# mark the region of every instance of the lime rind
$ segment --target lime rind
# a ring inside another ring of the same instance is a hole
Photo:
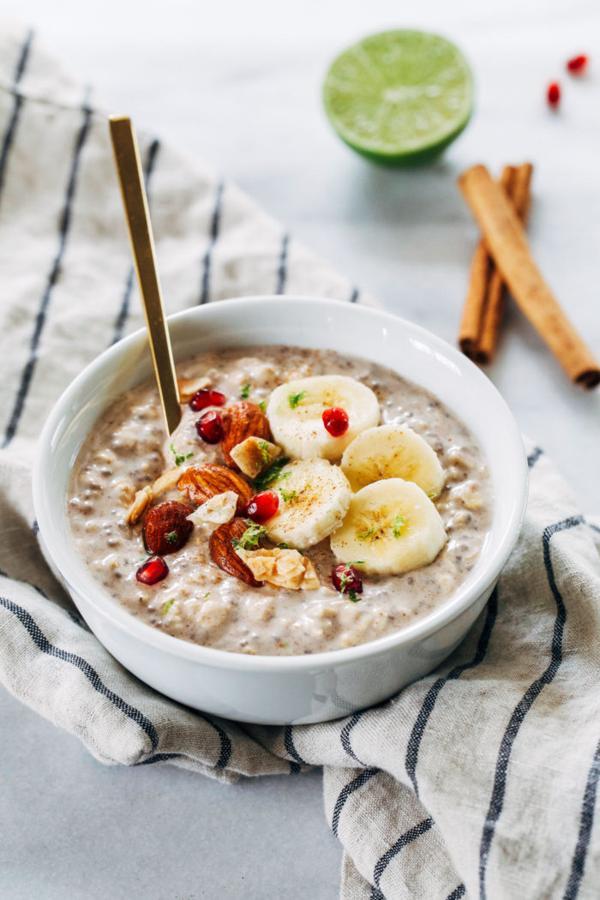
[[[470,68],[456,46],[441,36],[415,31],[402,30],[385,32],[371,36],[342,52],[333,62],[326,76],[323,91],[325,109],[333,127],[345,143],[366,157],[379,162],[398,165],[410,165],[425,162],[436,157],[464,130],[472,114],[473,102],[473,80]]]

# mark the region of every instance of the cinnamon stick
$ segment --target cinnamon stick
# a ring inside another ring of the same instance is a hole
[[[483,234],[487,247],[519,307],[555,355],[571,379],[589,389],[600,383],[600,365],[564,313],[533,259],[524,230],[515,212],[501,187],[495,182],[484,165],[475,165],[458,178],[460,188]]]
[[[488,298],[489,286],[495,266],[489,255],[485,242],[482,238],[478,244],[474,253],[470,270],[468,288],[463,309],[463,314],[460,326],[458,343],[462,351],[470,358],[478,362],[483,361],[480,357],[480,341]],[[500,183],[503,190],[509,195],[515,171],[513,166],[505,166],[501,176]]]
[[[488,364],[493,359],[497,346],[504,309],[505,295],[505,285],[501,274],[496,266],[492,264],[488,285],[486,301],[484,307],[477,349],[477,361],[483,364]],[[513,208],[521,221],[525,226],[529,210],[530,200],[530,185],[533,169],[532,163],[524,163],[514,169],[513,175],[507,192],[512,202]]]

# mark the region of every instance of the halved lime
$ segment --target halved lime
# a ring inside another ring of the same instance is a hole
[[[323,88],[325,110],[331,123],[338,134],[348,145],[363,155],[379,162],[397,165],[412,165],[428,161],[436,156],[458,136],[468,123],[473,107],[473,81],[470,69],[460,50],[448,40],[437,35],[413,30],[393,30],[369,36],[341,53],[333,62],[327,73]]]

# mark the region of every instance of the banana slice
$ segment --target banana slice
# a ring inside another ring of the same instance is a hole
[[[427,565],[435,559],[446,541],[444,526],[437,509],[421,488],[414,483],[397,478],[391,478],[369,484],[353,495],[348,513],[341,528],[331,536],[331,549],[339,561],[348,563],[360,561],[360,569],[368,574],[385,575],[396,575]]]
[[[267,415],[275,441],[283,448],[286,455],[297,458],[323,457],[332,461],[339,460],[348,444],[364,429],[377,425],[379,418],[379,404],[373,391],[355,379],[339,375],[326,375],[303,378],[285,383],[274,390],[268,403]],[[336,437],[330,435],[323,424],[322,415],[324,409],[341,406],[349,417],[349,427],[343,435]]]
[[[382,479],[399,478],[416,483],[431,498],[438,496],[444,486],[445,474],[435,452],[423,438],[407,426],[388,424],[366,430],[356,437],[344,452],[341,465],[354,491],[358,490],[368,484]]]
[[[351,489],[342,470],[323,459],[295,460],[283,467],[277,480],[271,487],[279,493],[280,502],[278,511],[266,524],[267,534],[272,541],[298,549],[309,547],[320,542],[341,525],[350,505]]]

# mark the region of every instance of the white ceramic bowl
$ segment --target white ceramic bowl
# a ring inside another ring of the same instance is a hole
[[[275,343],[320,348],[367,357],[432,391],[471,428],[486,455],[493,483],[494,505],[492,529],[474,568],[452,597],[431,614],[398,632],[356,647],[304,656],[247,656],[194,645],[154,629],[122,608],[92,576],[75,549],[67,520],[66,501],[70,473],[85,437],[104,409],[126,390],[152,375],[145,333],[140,331],[107,350],[79,375],[54,406],[42,432],[34,475],[34,502],[42,547],[49,565],[67,589],[94,634],[125,667],[160,692],[188,706],[233,719],[266,724],[307,723],[336,718],[381,701],[438,665],[458,644],[481,611],[518,536],[526,501],[527,467],[521,437],[509,409],[490,381],[460,353],[427,331],[389,314],[336,301],[291,297],[255,297],[192,308],[169,319],[176,360],[216,347]]]

